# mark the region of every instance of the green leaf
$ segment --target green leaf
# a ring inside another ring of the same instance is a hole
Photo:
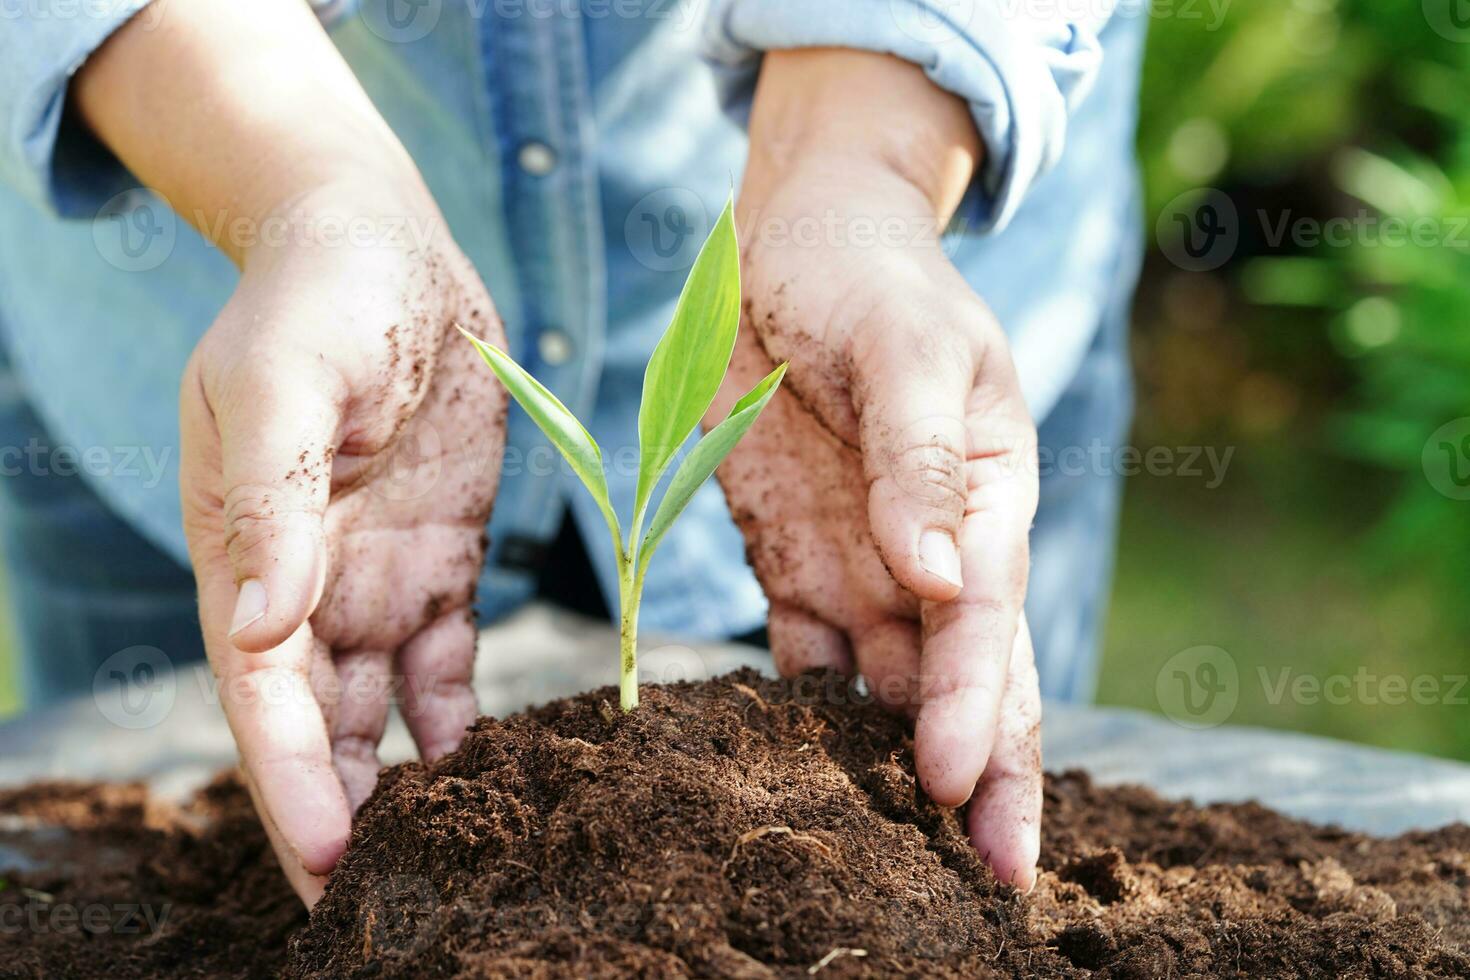
[[[741,295],[739,252],[731,197],[698,255],[683,289],[672,322],[658,344],[646,368],[639,417],[640,461],[635,502],[635,535],[652,493],[672,460],[711,405],[728,368],[739,324]]]
[[[511,394],[562,455],[596,500],[615,539],[621,541],[621,533],[616,515],[611,506],[601,452],[591,435],[561,401],[503,351],[482,341],[460,327],[460,332],[469,339]]]
[[[698,490],[755,422],[776,392],[788,367],[783,363],[767,376],[737,402],[726,419],[706,434],[677,469],[653,518],[638,553],[640,567],[645,567],[662,538]]]

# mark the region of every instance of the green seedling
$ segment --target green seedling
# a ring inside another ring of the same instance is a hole
[[[777,390],[787,366],[779,366],[739,400],[728,415],[696,444],[674,472],[644,533],[644,524],[654,493],[679,451],[710,407],[727,372],[739,325],[741,302],[739,255],[732,202],[728,202],[697,258],[685,284],[672,321],[656,347],[646,368],[639,415],[639,465],[632,522],[625,538],[610,500],[601,451],[589,432],[556,397],[503,351],[463,331],[511,394],[563,456],[597,502],[615,544],[620,596],[620,703],[625,712],[637,707],[637,622],[645,573],[656,548],[696,492],[751,427]]]

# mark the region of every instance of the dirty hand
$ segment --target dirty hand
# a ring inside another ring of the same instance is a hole
[[[826,666],[861,672],[879,701],[916,717],[915,760],[923,787],[936,802],[954,807],[967,802],[971,838],[1001,879],[1030,888],[1039,851],[1041,791],[1038,683],[1022,608],[1028,573],[1028,535],[1037,502],[1036,438],[1003,333],[991,313],[943,254],[937,235],[970,179],[980,147],[965,106],[932,86],[918,69],[882,56],[834,50],[769,55],[763,70],[751,125],[752,154],[739,202],[748,311],[727,390],[742,392],[780,360],[792,363],[784,389],[721,472],[721,480],[770,603],[769,635],[776,666],[784,675]]]
[[[438,244],[422,251],[395,247],[284,249],[253,256],[231,301],[199,344],[185,372],[181,389],[182,501],[206,647],[252,792],[289,877],[309,902],[345,846],[352,812],[375,787],[379,766],[376,749],[394,696],[423,757],[430,760],[454,748],[477,712],[471,682],[475,629],[471,607],[484,555],[484,537],[503,451],[505,398],[454,329],[456,322],[494,341],[501,331],[481,281],[440,226]]]
[[[483,533],[499,477],[506,395],[454,330],[455,322],[494,342],[502,331],[482,282],[456,245],[407,153],[376,111],[306,5],[296,0],[193,0],[154,24],[138,17],[114,34],[78,73],[73,95],[84,122],[143,180],[242,268],[238,289],[195,349],[181,386],[181,496],[205,645],[251,791],[282,867],[303,900],[313,903],[346,843],[352,813],[377,782],[377,748],[393,693],[425,758],[451,750],[476,714],[470,682],[475,635],[470,606],[484,555]]]

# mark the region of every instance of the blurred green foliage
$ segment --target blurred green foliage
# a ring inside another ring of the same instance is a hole
[[[1169,262],[1156,237],[1138,302],[1136,354],[1140,396],[1136,439],[1143,445],[1192,441],[1238,447],[1229,481],[1213,496],[1147,477],[1130,485],[1102,697],[1154,708],[1151,667],[1182,647],[1213,642],[1231,651],[1246,676],[1284,662],[1320,674],[1370,669],[1410,676],[1469,672],[1470,504],[1458,481],[1470,479],[1470,8],[1466,0],[1232,0],[1223,19],[1181,16],[1182,6],[1155,5],[1145,72],[1139,140],[1150,229],[1212,188],[1224,194],[1237,212],[1239,237],[1229,261],[1212,271],[1188,272]],[[1280,725],[1470,758],[1470,710],[1463,706],[1273,705],[1247,680],[1235,720]]]

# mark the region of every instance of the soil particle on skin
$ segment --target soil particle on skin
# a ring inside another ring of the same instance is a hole
[[[70,835],[65,859],[43,871],[1,872],[0,912],[32,890],[72,904],[127,899],[169,903],[172,911],[156,938],[105,934],[85,941],[32,931],[0,938],[2,976],[585,977],[1470,977],[1470,829],[1462,825],[1385,841],[1300,823],[1252,804],[1198,808],[1134,788],[1097,788],[1080,772],[1048,777],[1041,880],[1029,897],[995,881],[965,840],[960,815],[933,805],[918,787],[905,728],[835,677],[810,675],[783,683],[743,671],[708,683],[644,688],[641,708],[622,716],[612,687],[502,720],[481,719],[458,751],[430,766],[407,764],[387,769],[356,821],[351,846],[309,920],[297,911],[238,783],[224,777],[182,810],[155,804],[137,787],[39,787],[0,795],[0,811]],[[0,857],[20,848],[24,832],[4,830]]]

